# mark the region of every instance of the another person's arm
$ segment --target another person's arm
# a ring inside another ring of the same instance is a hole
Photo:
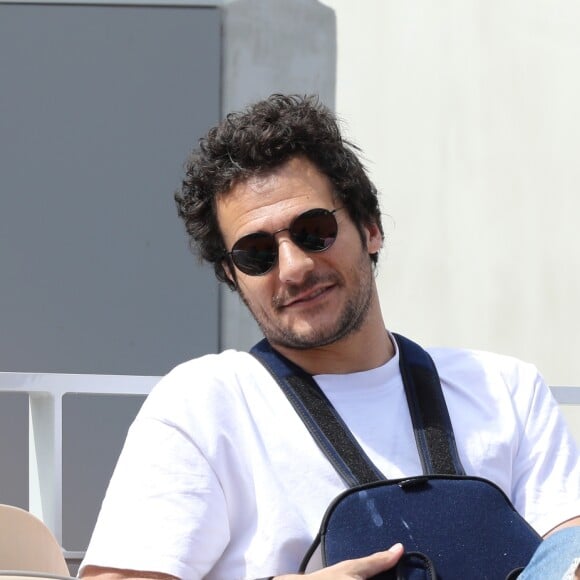
[[[580,516],[573,518],[561,523],[544,535],[544,539],[556,532],[562,529],[575,526],[580,526]]]

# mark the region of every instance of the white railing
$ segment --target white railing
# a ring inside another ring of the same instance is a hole
[[[555,397],[560,404],[567,405],[580,405],[580,387],[559,387],[553,386],[551,389]]]
[[[0,372],[0,392],[25,393],[29,396],[30,419],[29,450],[29,509],[48,525],[62,546],[62,511],[63,503],[62,488],[62,403],[64,395],[70,393],[126,395],[147,395],[161,377],[153,376],[68,374],[42,373],[20,373]],[[552,391],[561,405],[580,405],[580,387],[552,387]],[[65,558],[72,560],[82,559],[83,552],[65,551]]]
[[[52,4],[91,5],[115,5],[160,6],[165,6],[212,7],[221,6],[225,0],[0,0],[0,4],[43,4],[48,5]]]
[[[29,425],[29,510],[45,522],[62,545],[63,482],[62,477],[62,404],[64,395],[70,393],[128,395],[147,395],[160,377],[152,376],[70,374],[38,373],[20,373],[0,372],[0,392],[27,393],[29,397],[30,420]],[[74,560],[82,558],[83,552],[65,551],[65,558]]]

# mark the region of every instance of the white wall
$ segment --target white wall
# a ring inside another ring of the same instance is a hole
[[[381,298],[388,326],[428,344],[462,345],[504,352],[536,363],[551,384],[580,384],[580,331],[580,259],[578,226],[580,215],[580,4],[576,0],[408,1],[376,0],[323,0],[336,11],[338,40],[337,111],[347,124],[348,135],[363,148],[372,177],[381,191],[388,236],[379,275]]]

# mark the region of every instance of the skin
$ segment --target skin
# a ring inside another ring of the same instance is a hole
[[[377,224],[366,224],[363,229],[363,240],[345,209],[336,213],[339,231],[336,241],[327,251],[320,253],[305,253],[293,244],[287,232],[282,232],[276,236],[279,248],[278,264],[264,276],[248,276],[239,271],[230,274],[242,298],[272,344],[285,356],[312,374],[348,373],[377,368],[394,356],[394,349],[384,325],[369,254],[378,252],[383,242]],[[334,198],[330,182],[308,160],[297,157],[271,173],[239,183],[217,200],[218,221],[228,250],[242,236],[259,231],[274,232],[288,226],[294,217],[311,208],[333,209],[340,206]],[[404,552],[404,547],[398,544],[388,550],[355,560],[349,560],[307,575],[290,574],[278,576],[277,580],[297,580],[307,577],[313,580],[365,580],[394,567]],[[162,573],[94,567],[85,568],[82,578],[100,580],[166,580],[176,578]],[[551,529],[550,534],[564,527],[580,524],[580,516]]]
[[[402,544],[396,544],[388,550],[376,553],[364,558],[342,562],[308,575],[299,575],[295,574],[276,576],[276,580],[296,580],[307,578],[314,580],[365,580],[394,567],[404,552]],[[164,580],[180,580],[173,576],[163,574],[125,570],[120,570],[92,567],[88,567],[82,577],[103,580],[143,580],[147,579]]]

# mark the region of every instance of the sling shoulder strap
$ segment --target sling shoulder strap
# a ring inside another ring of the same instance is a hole
[[[458,453],[452,426],[437,370],[431,356],[420,346],[402,335],[394,334],[399,351],[399,364],[416,441],[424,474],[428,475],[435,474],[465,475]]]
[[[273,376],[322,451],[345,482],[350,487],[386,479],[364,452],[340,416],[311,375],[273,349],[265,338],[251,349],[251,354],[258,359]],[[459,459],[452,428],[436,368],[430,356],[419,345],[400,335],[394,335],[399,351],[399,363],[417,446],[424,474],[442,474],[465,475]]]

